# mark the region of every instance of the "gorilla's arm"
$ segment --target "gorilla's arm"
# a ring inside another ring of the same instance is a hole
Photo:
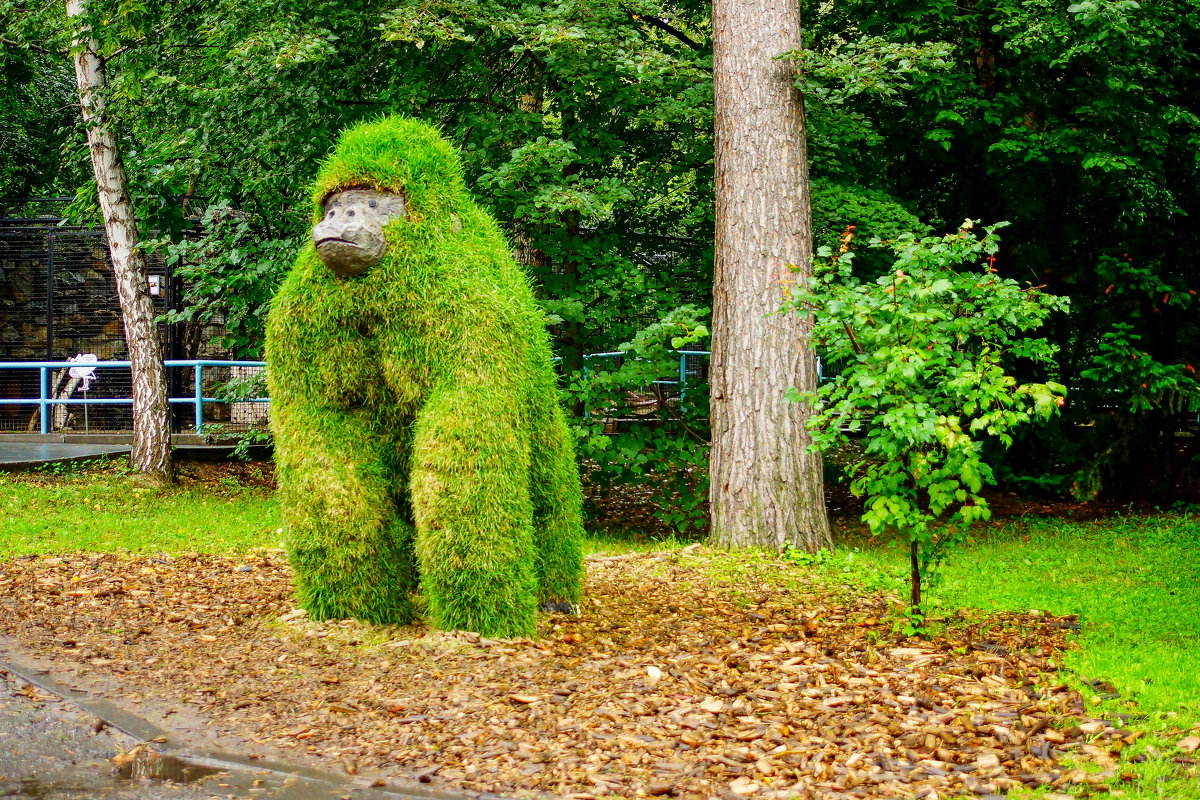
[[[408,595],[416,579],[411,547],[412,527],[398,511],[395,482],[401,456],[395,443],[376,434],[362,415],[275,398],[272,409],[281,496],[290,560],[294,571],[299,603],[316,619],[355,618],[378,623],[407,623],[415,616]]]

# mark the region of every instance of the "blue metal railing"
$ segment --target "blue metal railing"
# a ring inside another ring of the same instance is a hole
[[[673,351],[679,358],[678,379],[663,379],[651,381],[652,385],[679,386],[679,394],[681,405],[685,396],[687,383],[686,363],[688,356],[709,356],[711,351],[703,350],[679,350]],[[583,355],[583,367],[582,371],[585,381],[588,376],[588,360],[599,358],[613,358],[629,356],[629,353],[621,351],[587,354]]]
[[[22,361],[18,362],[0,362],[0,370],[21,369],[39,369],[39,398],[0,398],[0,405],[39,405],[40,431],[43,435],[50,433],[50,406],[132,405],[132,398],[107,398],[61,399],[50,397],[49,379],[51,370],[75,368],[113,369],[122,368],[128,369],[132,364],[128,361],[108,361],[86,362],[60,361]],[[203,426],[203,404],[208,403],[232,402],[226,399],[203,396],[203,372],[205,367],[264,367],[265,361],[243,361],[194,359],[190,360],[165,360],[166,368],[194,368],[194,390],[191,396],[169,398],[170,404],[189,404],[194,406],[194,425],[196,433],[201,433]],[[269,398],[263,397],[237,398],[236,402],[269,402]]]
[[[0,405],[37,405],[42,435],[50,433],[50,411],[53,406],[132,405],[132,398],[56,398],[50,396],[50,371],[73,368],[130,369],[130,361],[119,361],[76,362],[72,361],[28,361],[0,362],[0,371],[37,369],[40,373],[38,398],[0,398]],[[234,400],[203,396],[203,377],[205,367],[265,367],[265,362],[255,361],[192,359],[188,360],[165,360],[166,368],[194,368],[193,392],[189,396],[168,398],[172,405],[184,404],[194,406],[194,432],[201,433],[203,429],[203,404],[230,402],[270,403],[269,397],[238,398]],[[688,384],[687,359],[691,356],[707,357],[711,353],[706,350],[680,350],[675,352],[679,359],[678,378],[654,380],[653,385],[678,386],[680,402],[684,400]],[[586,379],[589,372],[588,361],[595,359],[616,358],[630,356],[627,352],[616,351],[587,354],[583,355],[583,374]]]

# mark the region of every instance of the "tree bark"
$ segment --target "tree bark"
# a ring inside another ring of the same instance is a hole
[[[67,16],[75,27],[73,53],[77,84],[101,209],[103,214],[131,366],[134,440],[132,451],[133,464],[142,473],[157,480],[168,481],[174,476],[170,447],[169,410],[166,374],[152,300],[149,291],[145,256],[137,247],[138,236],[126,177],[117,140],[106,117],[104,64],[99,54],[99,43],[91,34],[91,28],[81,21],[85,0],[66,0]]]
[[[910,542],[910,608],[913,615],[921,614],[922,592],[918,542],[913,538]]]
[[[811,552],[832,544],[823,495],[821,455],[806,452],[810,437],[804,425],[809,409],[784,397],[788,387],[815,391],[818,371],[805,320],[794,314],[778,314],[790,285],[811,275],[811,217],[803,105],[790,65],[774,58],[801,45],[799,0],[713,0],[716,216],[712,354],[710,370],[713,437],[710,468],[712,524],[711,543],[726,548],[791,546]]]

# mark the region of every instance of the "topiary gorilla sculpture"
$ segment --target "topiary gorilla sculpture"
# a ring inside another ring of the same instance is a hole
[[[493,220],[467,194],[456,153],[431,125],[393,116],[348,129],[315,178],[313,246],[306,246],[272,302],[267,329],[267,360],[283,513],[300,604],[316,619],[351,617],[378,623],[409,621],[414,614],[408,595],[419,579],[434,623],[445,629],[467,629],[493,636],[533,635],[538,599],[560,607],[578,600],[581,589],[581,494],[578,474],[556,383],[547,334],[529,284]]]

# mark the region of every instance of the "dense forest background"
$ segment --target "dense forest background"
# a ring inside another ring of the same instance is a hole
[[[189,276],[188,319],[222,314],[239,355],[257,355],[265,303],[306,235],[308,182],[343,126],[378,114],[405,113],[437,122],[461,147],[471,190],[506,226],[551,318],[568,385],[581,411],[671,369],[673,347],[703,348],[712,283],[713,176],[711,30],[708,3],[622,0],[535,3],[465,0],[266,4],[245,0],[90,1],[87,9],[106,56],[111,106],[144,230]],[[1200,9],[1190,0],[1139,4],[1131,0],[942,2],[839,0],[804,5],[806,50],[784,55],[806,96],[816,245],[834,247],[853,225],[857,271],[878,274],[892,263],[886,251],[864,245],[908,232],[954,230],[966,219],[1008,223],[994,267],[1000,274],[1070,298],[1069,311],[1051,318],[1044,333],[1058,349],[1052,367],[1013,364],[1030,379],[1059,381],[1070,388],[1065,413],[1028,431],[1005,456],[1000,473],[1012,489],[1090,497],[1101,491],[1162,497],[1191,477],[1200,389],[1196,381],[1200,163]],[[74,195],[73,217],[99,219],[70,59],[70,39],[62,6],[0,0],[0,197]],[[630,426],[613,437],[594,416],[579,420],[580,451],[606,480],[662,479],[690,498],[663,521],[683,529],[701,516],[706,403],[698,386],[660,425]],[[584,355],[620,349],[644,359],[592,370],[584,380]],[[185,197],[207,208],[200,221],[184,217]]]

